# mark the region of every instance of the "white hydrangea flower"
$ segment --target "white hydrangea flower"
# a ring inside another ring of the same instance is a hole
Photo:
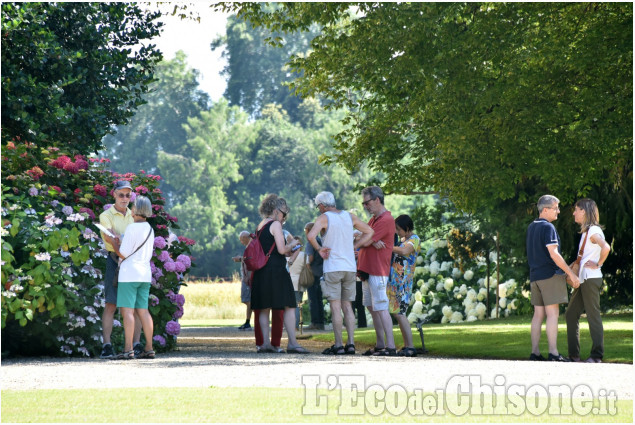
[[[438,298],[434,298],[431,304],[431,307],[434,307],[440,305],[440,302]],[[434,314],[430,312],[429,312],[429,314]],[[432,309],[431,311],[433,311]]]
[[[461,273],[459,269],[455,267],[455,268],[452,269],[452,273],[451,273],[453,278],[456,279],[460,278],[461,277]]]
[[[417,315],[415,313],[411,312],[407,317],[409,323],[412,324],[416,323],[417,319]]]
[[[417,301],[422,301],[422,293],[420,291],[416,291],[414,295],[414,299]]]
[[[487,296],[487,289],[485,288],[480,288],[477,296],[477,300],[479,301],[483,301]]]
[[[468,289],[466,285],[464,284],[462,284],[459,289],[460,292],[463,296],[467,295]]]
[[[442,282],[438,282],[435,289],[436,289],[437,292],[444,290],[444,283]]]
[[[432,260],[432,261],[429,268],[430,268],[430,273],[432,276],[436,276],[439,272],[440,270],[440,266],[439,262]]]
[[[441,324],[445,324],[449,322],[449,318],[447,316],[443,316],[441,319]]]
[[[467,270],[464,274],[463,276],[465,280],[470,281],[474,276],[474,272],[471,270]]]
[[[470,288],[467,292],[466,297],[466,299],[468,299],[472,302],[474,302],[477,298],[477,293],[474,289]]]
[[[430,278],[426,283],[426,285],[428,289],[434,286],[436,281],[434,278]]]
[[[477,309],[473,307],[469,310],[466,310],[466,316],[473,316],[477,317],[478,315]]]
[[[453,312],[452,307],[445,305],[442,309],[442,314],[445,316],[449,318],[452,314]]]
[[[496,308],[493,308],[490,315],[491,318],[496,318]]]
[[[499,299],[499,306],[503,309],[505,309],[507,305],[507,298],[504,297]]]
[[[507,287],[506,283],[501,283],[503,284],[498,285],[498,292],[499,298],[503,298],[506,297],[507,293]]]
[[[440,271],[449,271],[452,266],[452,262],[449,261],[445,261],[441,263]]]
[[[423,311],[423,303],[420,301],[416,301],[413,306],[412,308],[412,312],[413,312],[416,314],[421,314]]]
[[[417,255],[416,264],[418,265],[422,264],[424,260],[422,256],[420,254],[418,257]]]
[[[443,286],[447,292],[448,291],[452,290],[453,286],[454,286],[454,282],[452,278],[448,278],[444,281]]]
[[[508,308],[512,310],[516,310],[518,306],[518,301],[517,299],[513,299],[508,305]]]
[[[510,313],[510,309],[508,308],[507,307],[504,311],[504,317],[509,317]]]
[[[505,282],[507,289],[506,297],[513,295],[517,287],[517,282],[513,279],[509,279],[509,280]]]
[[[462,313],[457,311],[457,312],[452,313],[450,320],[451,323],[458,323],[463,321],[463,315]]]
[[[417,286],[420,287],[422,287],[423,283],[424,285],[424,281],[423,279],[419,279],[417,282]]]
[[[492,263],[496,263],[497,261],[497,256],[496,252],[492,251],[489,255],[490,261]]]
[[[430,273],[430,269],[429,265],[425,265],[425,266],[417,268],[416,270],[419,271],[422,276],[424,276]],[[421,258],[423,257],[418,257]]]
[[[467,322],[471,322],[476,321],[479,319],[476,316],[472,315],[468,315],[466,321]]]
[[[483,278],[479,278],[477,282],[478,285],[482,287],[486,286],[485,285],[485,279]]]
[[[476,306],[475,308],[477,317],[479,317],[479,320],[483,320],[486,314],[487,310],[487,308],[485,304],[479,302]]]

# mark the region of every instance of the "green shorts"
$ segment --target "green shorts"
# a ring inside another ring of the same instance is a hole
[[[117,289],[117,307],[131,308],[144,309],[148,309],[148,301],[151,282],[119,282]]]

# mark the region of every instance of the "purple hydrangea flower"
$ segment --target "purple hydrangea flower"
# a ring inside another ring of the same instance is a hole
[[[190,268],[191,266],[191,260],[189,256],[184,254],[182,254],[178,256],[176,261],[177,261],[184,264],[186,268]]]
[[[173,317],[174,319],[178,319],[182,317],[184,313],[183,307],[179,306],[178,306],[176,311],[174,312]]]
[[[167,251],[163,251],[159,254],[158,258],[160,261],[164,263],[168,261],[171,261],[169,252]]]
[[[38,192],[37,188],[33,187],[32,186],[29,190],[29,195],[32,196],[37,196],[39,192]]]
[[[178,262],[174,262],[175,267],[175,271],[179,273],[181,273],[185,272],[186,268],[184,264],[180,262],[176,261]]]
[[[163,276],[164,276],[162,270],[160,268],[156,268],[153,274],[154,278],[157,279]]]
[[[166,333],[170,335],[175,336],[179,334],[180,332],[180,325],[178,322],[174,321],[169,321],[166,325]]]
[[[73,212],[73,208],[70,206],[66,206],[62,208],[62,212],[66,215],[68,216],[72,214]]]
[[[177,305],[181,307],[183,306],[185,302],[185,298],[183,294],[176,294],[175,297],[175,301]]]
[[[159,304],[159,300],[158,297],[152,294],[150,295],[149,296],[149,302],[150,306],[155,306]]]
[[[104,210],[105,211],[112,207],[113,204],[105,204],[103,208]]]
[[[176,263],[170,260],[170,261],[165,262],[164,265],[165,270],[169,272],[174,272],[176,269]]]
[[[167,243],[164,237],[159,236],[154,238],[154,247],[157,248],[162,249],[166,247]]]
[[[162,346],[164,346],[166,345],[166,341],[164,337],[160,335],[155,335],[153,338],[154,341],[158,343]]]

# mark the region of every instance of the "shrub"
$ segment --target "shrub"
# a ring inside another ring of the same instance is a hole
[[[101,313],[104,306],[102,273],[105,269],[106,251],[94,224],[101,212],[110,206],[111,197],[108,192],[116,179],[130,180],[135,193],[150,197],[155,213],[148,221],[155,231],[155,250],[151,266],[153,274],[149,309],[154,319],[155,346],[157,351],[173,349],[176,343],[176,326],[169,324],[183,315],[184,298],[177,295],[185,274],[192,265],[189,248],[195,241],[176,236],[170,229],[178,229],[177,219],[167,214],[158,184],[160,177],[142,173],[121,175],[105,170],[109,160],[88,159],[82,155],[68,156],[55,147],[44,149],[30,143],[13,140],[7,143],[2,156],[2,263],[1,276],[2,290],[1,313],[4,352],[15,354],[81,355],[86,356],[98,354],[101,348]],[[123,343],[123,332],[117,321],[112,337],[115,345]],[[157,260],[164,251],[164,261]]]

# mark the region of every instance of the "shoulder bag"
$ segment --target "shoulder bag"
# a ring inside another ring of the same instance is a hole
[[[584,248],[588,237],[589,229],[587,229],[584,241],[578,253],[578,255],[576,259],[570,266],[571,269],[573,273],[577,276],[579,276],[580,266],[581,260],[583,256]],[[572,285],[572,281],[570,279],[567,274],[566,280],[569,285]]]
[[[314,276],[307,262],[308,257],[305,251],[304,256],[304,264],[300,273],[298,281],[298,290],[301,291],[305,290],[311,287],[314,283]]]

